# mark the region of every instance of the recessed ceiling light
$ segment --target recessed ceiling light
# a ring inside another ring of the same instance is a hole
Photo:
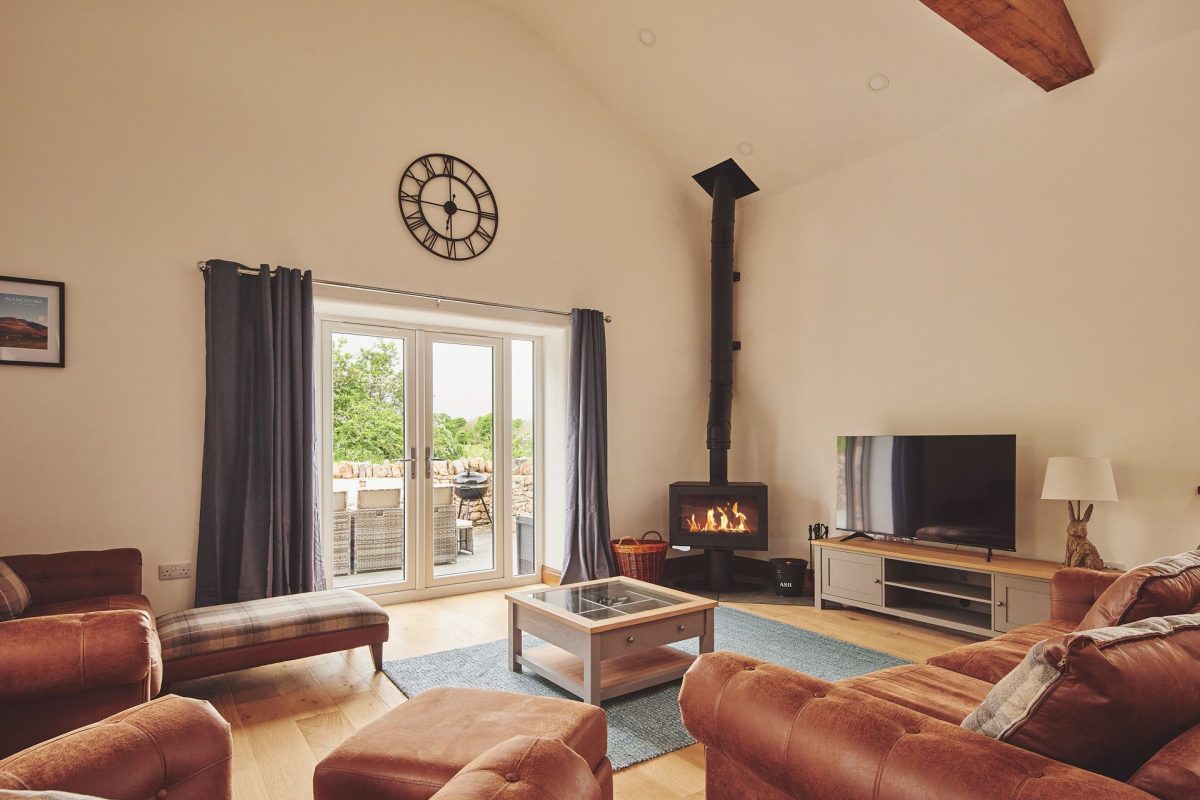
[[[655,44],[656,40],[656,35],[654,31],[648,28],[641,28],[638,33],[638,37],[641,43],[646,46],[651,46]]]
[[[752,143],[748,142],[741,142],[738,146],[738,151],[745,155],[750,155],[754,153],[755,149]]]
[[[888,88],[890,84],[889,78],[883,74],[874,74],[869,77],[866,84],[869,89],[877,92],[882,91]]]

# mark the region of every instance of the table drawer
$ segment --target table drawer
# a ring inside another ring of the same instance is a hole
[[[698,611],[668,618],[644,622],[636,625],[599,633],[601,658],[608,659],[704,635],[705,611]]]

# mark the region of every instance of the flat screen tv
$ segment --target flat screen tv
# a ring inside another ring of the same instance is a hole
[[[997,550],[1015,550],[1015,435],[937,435],[929,436],[838,436],[836,528],[855,533],[878,534],[919,541],[950,543]]]

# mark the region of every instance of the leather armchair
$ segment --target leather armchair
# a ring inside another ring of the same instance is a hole
[[[3,559],[28,586],[32,603],[21,618],[0,623],[0,757],[147,701],[157,694],[162,683],[159,644],[149,603],[140,595],[142,558],[136,549],[10,556]]]
[[[1066,797],[1087,797],[1096,800],[1151,800],[1152,796],[1134,787],[983,736],[910,709],[788,669],[730,652],[702,655],[685,676],[679,702],[686,728],[706,746],[708,800],[754,797],[761,800],[916,800],[935,796],[941,800],[974,800],[985,797],[1055,800]]]
[[[0,790],[30,790],[70,792],[114,800],[142,800],[169,797],[173,800],[232,800],[231,766],[232,748],[229,726],[207,702],[168,695],[24,750],[0,761]]]
[[[1123,573],[1115,572],[1105,572],[1081,568],[1065,568],[1056,572],[1051,582],[1051,619],[1068,621],[1076,623],[1081,621],[1097,599]]]

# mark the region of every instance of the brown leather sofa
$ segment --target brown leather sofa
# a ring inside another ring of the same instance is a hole
[[[18,619],[0,623],[0,757],[150,700],[160,691],[162,672],[159,642],[149,601],[141,593],[142,557],[136,549],[113,550],[4,557],[5,561],[28,587],[32,603]]]
[[[232,746],[229,726],[207,702],[168,695],[50,740],[0,760],[0,797],[8,790],[75,793],[115,800],[147,800],[154,797],[175,800],[232,800],[231,768]]]
[[[1037,642],[1081,630],[1092,630],[1152,617],[1200,612],[1200,553],[1193,553],[1177,574],[1132,580],[1138,570],[1122,575],[1078,569],[1062,569],[1052,581],[1052,620],[949,651],[922,665],[904,665],[832,683],[734,653],[720,652],[701,656],[684,677],[680,705],[686,727],[706,748],[707,800],[731,800],[735,798],[825,800],[978,800],[982,798],[1033,800],[1086,797],[1090,800],[1180,800],[1200,797],[1200,723],[1184,730],[1157,750],[1125,782],[1073,766],[959,726],[987,696],[994,684],[1014,669]],[[1135,727],[1116,722],[1116,735],[1134,736]]]

